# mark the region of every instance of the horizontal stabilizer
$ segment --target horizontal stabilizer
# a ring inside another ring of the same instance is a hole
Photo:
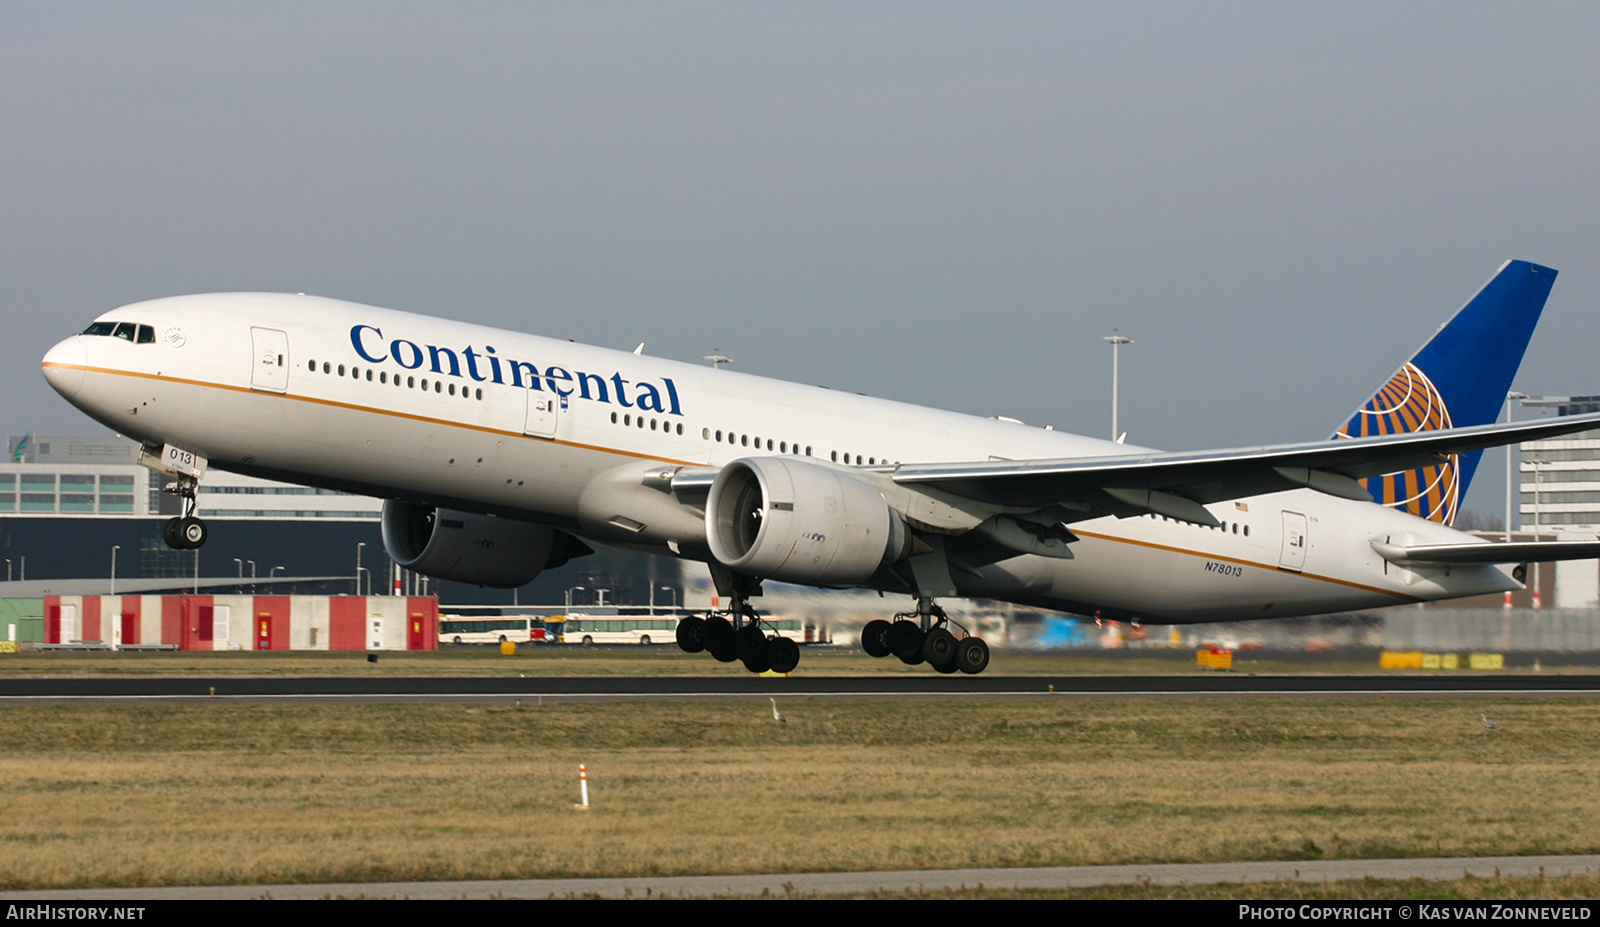
[[[1600,541],[1557,541],[1501,543],[1471,543],[1406,546],[1374,541],[1371,546],[1384,559],[1398,566],[1412,566],[1466,564],[1501,564],[1600,559]]]

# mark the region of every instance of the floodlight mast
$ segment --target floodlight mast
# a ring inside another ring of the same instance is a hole
[[[1101,339],[1111,344],[1113,348],[1113,359],[1111,437],[1113,441],[1118,441],[1121,433],[1119,429],[1119,388],[1120,372],[1119,368],[1120,354],[1120,347],[1125,344],[1132,344],[1136,342],[1130,337],[1121,335],[1119,329],[1114,328],[1112,336],[1105,336]]]

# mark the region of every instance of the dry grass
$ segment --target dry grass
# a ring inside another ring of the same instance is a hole
[[[763,699],[741,702],[586,705],[523,709],[425,705],[77,707],[4,709],[7,813],[0,825],[0,888],[673,874],[1055,865],[1336,857],[1593,853],[1600,847],[1600,704],[1578,699],[1391,699],[1071,700],[1015,702],[789,702],[780,726]],[[589,765],[595,810],[575,813],[577,763]],[[1486,710],[1500,726],[1486,733],[1478,716]]]
[[[586,648],[575,646],[523,646],[514,656],[504,656],[492,647],[449,647],[436,652],[384,652],[377,663],[369,663],[365,652],[239,652],[81,653],[28,652],[0,655],[0,673],[12,678],[181,676],[192,677],[508,676],[520,674],[546,676],[744,676],[742,664],[720,664],[704,654],[686,655],[673,646]],[[1100,651],[1023,652],[995,649],[988,675],[1074,675],[1199,674],[1211,672],[1195,667],[1194,652],[1173,650],[1110,654]],[[930,675],[927,666],[908,667],[895,658],[873,659],[854,649],[804,648],[798,674],[826,676]],[[1276,662],[1237,656],[1237,674],[1360,674],[1417,675],[1420,670],[1380,671],[1375,659],[1328,658],[1293,662]],[[1551,666],[1546,672],[1594,672],[1594,668]]]
[[[1370,879],[1330,881],[1286,881],[1261,883],[1163,886],[1152,884],[1119,885],[1049,891],[972,888],[967,890],[887,892],[831,897],[850,898],[948,900],[984,899],[1069,900],[1214,900],[1316,901],[1333,900],[1515,901],[1588,900],[1600,897],[1600,877],[1591,876],[1466,878],[1446,881]]]

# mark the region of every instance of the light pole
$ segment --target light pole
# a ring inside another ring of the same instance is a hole
[[[1505,542],[1510,543],[1512,536],[1513,480],[1513,461],[1514,445],[1508,443],[1505,448],[1506,456],[1506,477]],[[1518,391],[1511,391],[1507,393],[1505,408],[1505,420],[1508,425],[1512,422],[1512,402],[1529,399],[1528,394]],[[1507,593],[1507,601],[1509,604],[1509,593]]]
[[[115,596],[115,587],[116,565],[117,553],[121,545],[113,545],[111,548],[111,558],[110,581],[109,595]],[[8,562],[8,579],[9,577],[9,560]]]
[[[1120,347],[1125,344],[1131,344],[1135,341],[1129,337],[1121,335],[1118,329],[1113,328],[1113,336],[1105,336],[1101,339],[1111,344],[1113,348],[1113,379],[1112,402],[1112,441],[1118,441],[1120,433],[1119,426],[1119,386],[1120,372],[1119,368],[1120,354]]]
[[[1504,531],[1504,541],[1509,544],[1512,539],[1513,495],[1513,464],[1514,446],[1508,443],[1505,447],[1506,460],[1505,516]],[[1509,391],[1506,396],[1505,409],[1505,419],[1507,424],[1512,422],[1513,402],[1529,398],[1528,394],[1518,391]],[[1512,593],[1508,591],[1504,593],[1503,608],[1509,610],[1512,606]],[[1509,613],[1506,620],[1509,622]]]
[[[565,606],[568,611],[572,609],[573,595],[574,591],[586,591],[586,588],[581,586],[575,586],[567,589],[565,598],[566,600]]]
[[[664,591],[672,592],[672,608],[675,612],[679,609],[678,590],[674,587],[663,585],[658,588]]]
[[[359,596],[361,593],[362,551],[366,545],[365,542],[358,542],[357,547],[355,583],[355,594]]]
[[[1526,461],[1533,469],[1535,474],[1534,487],[1534,505],[1533,540],[1536,544],[1541,540],[1540,531],[1540,499],[1542,484],[1542,467],[1549,462],[1543,459],[1531,459]],[[1532,608],[1536,610],[1541,609],[1540,572],[1540,562],[1535,558],[1533,566]]]
[[[232,558],[237,566],[237,571],[239,582],[236,591],[238,594],[242,594],[242,589],[243,567],[244,561],[240,558]]]

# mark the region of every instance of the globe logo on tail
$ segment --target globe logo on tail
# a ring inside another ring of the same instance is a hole
[[[1415,364],[1407,363],[1335,434],[1336,439],[1446,429],[1452,427],[1450,415],[1437,388]],[[1459,455],[1450,455],[1447,460],[1438,465],[1360,480],[1380,504],[1448,525],[1454,520],[1459,504]]]

